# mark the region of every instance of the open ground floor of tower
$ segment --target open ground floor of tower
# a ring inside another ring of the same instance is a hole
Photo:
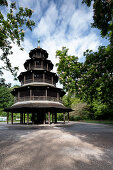
[[[113,170],[113,126],[109,125],[95,124],[91,123],[87,123],[69,122],[71,123],[59,124],[55,124],[47,125],[49,124],[41,125],[31,125],[27,126],[23,125],[9,125],[0,122],[0,170],[59,170]]]
[[[14,116],[18,116],[18,120],[20,121],[20,124],[28,124],[26,125],[31,124],[48,124],[46,123],[50,124],[53,123],[57,123],[57,117],[58,113],[53,113],[49,112],[47,113],[43,112],[33,113],[21,113],[17,114],[19,113],[7,112],[7,125],[9,122],[9,116],[11,119],[11,124],[15,123],[14,122]],[[66,113],[67,115],[67,120],[69,124],[69,112],[65,113],[64,111],[63,116],[63,121],[65,124],[66,118]]]

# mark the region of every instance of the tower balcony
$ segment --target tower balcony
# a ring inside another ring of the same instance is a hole
[[[56,87],[56,81],[53,80],[53,78],[49,79],[41,78],[34,78],[30,79],[26,79],[28,80],[24,79],[24,81],[21,81],[21,86],[31,83],[47,83],[52,85]]]
[[[51,101],[58,102],[62,103],[62,99],[57,97],[45,96],[26,96],[22,97],[18,97],[20,98],[16,97],[15,96],[14,103],[26,101]]]

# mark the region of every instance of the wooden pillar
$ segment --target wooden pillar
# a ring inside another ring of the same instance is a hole
[[[42,114],[44,114],[43,117],[44,115],[43,124],[45,124],[46,123],[45,118],[45,113]]]
[[[43,73],[43,82],[45,82],[45,73]]]
[[[13,113],[11,113],[11,124],[13,124]]]
[[[55,123],[57,123],[57,113],[55,113]]]
[[[18,102],[20,97],[20,92],[18,92]]]
[[[24,85],[26,80],[25,78],[25,74],[24,76]]]
[[[32,89],[30,89],[30,100],[32,100]]]
[[[59,93],[57,93],[57,101],[59,101]]]
[[[27,126],[29,123],[29,113],[27,113]]]
[[[47,88],[46,90],[46,101],[47,99]]]
[[[65,123],[65,112],[64,114],[64,125]]]
[[[34,124],[34,116],[35,116],[32,112],[32,124]]]
[[[69,111],[68,113],[68,124],[69,122]]]
[[[52,112],[52,124],[53,122],[53,118],[54,114]]]
[[[36,61],[34,61],[35,69],[36,67]]]
[[[8,123],[9,112],[7,112],[7,125]]]
[[[34,73],[32,73],[32,79],[34,83]]]
[[[50,112],[48,112],[48,123],[50,126]]]
[[[23,125],[23,113],[21,113],[21,121]]]
[[[41,61],[41,68],[43,68],[43,61]]]
[[[46,123],[46,112],[45,114],[45,125]]]
[[[20,113],[20,124],[22,124],[22,113]]]
[[[52,77],[52,85],[53,83],[53,75]]]
[[[24,125],[25,123],[25,112],[24,114]]]
[[[29,71],[30,69],[30,62],[29,64]]]

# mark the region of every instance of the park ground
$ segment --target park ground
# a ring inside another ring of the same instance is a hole
[[[77,122],[71,122],[71,123],[63,125],[64,124],[50,125],[8,125],[4,123],[0,123],[0,170],[113,170],[113,125],[95,124],[91,123]]]

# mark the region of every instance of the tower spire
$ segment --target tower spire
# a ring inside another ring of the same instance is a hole
[[[36,48],[40,48],[40,40],[38,40],[38,47]]]

